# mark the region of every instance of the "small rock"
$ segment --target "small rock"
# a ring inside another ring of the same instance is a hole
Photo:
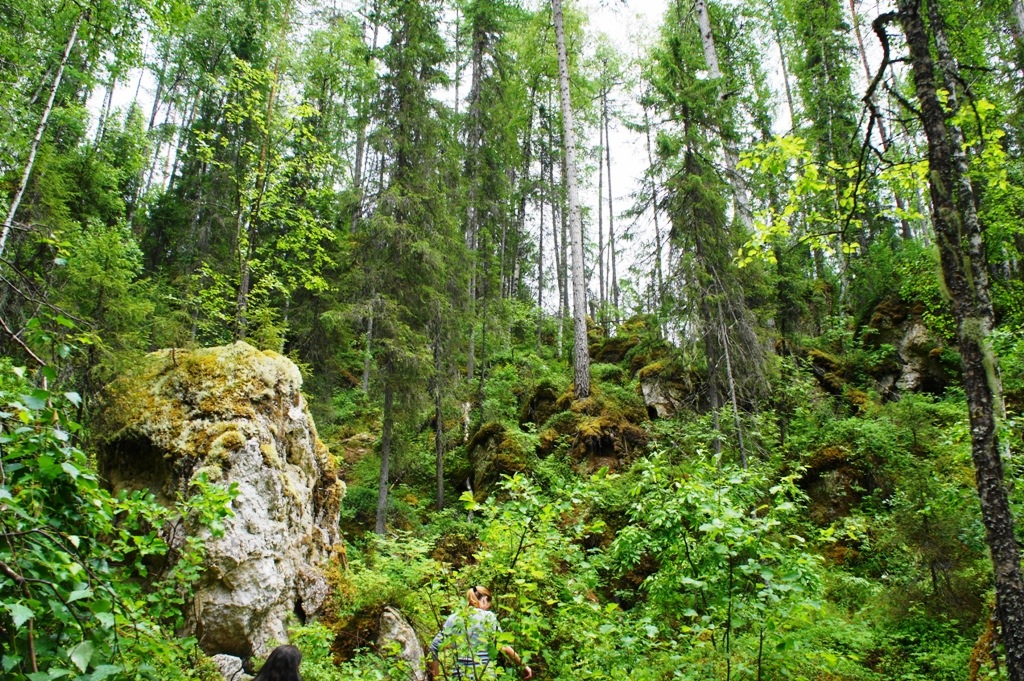
[[[386,607],[381,616],[380,627],[377,642],[378,648],[383,649],[391,643],[397,643],[399,647],[398,659],[404,660],[410,670],[407,678],[411,681],[425,681],[425,676],[423,660],[424,651],[414,630],[402,613],[391,607]]]
[[[210,658],[218,668],[225,681],[246,681],[252,678],[244,672],[242,660],[235,656],[223,654],[218,654]]]

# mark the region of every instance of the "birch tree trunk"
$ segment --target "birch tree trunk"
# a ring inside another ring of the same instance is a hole
[[[82,22],[88,14],[87,10],[80,13],[76,19],[63,53],[49,92],[49,96],[29,150],[29,154],[17,189],[9,207],[7,215],[0,231],[0,257],[2,257],[16,214],[28,185],[36,156],[52,110],[56,94],[62,81],[64,70],[77,40],[77,34]]]
[[[752,226],[753,222],[748,189],[746,183],[741,174],[737,171],[738,155],[730,141],[722,138],[727,175],[732,185],[736,207],[736,212],[742,223],[749,230]],[[711,79],[719,81],[719,97],[723,96],[721,84],[722,74],[719,64],[714,38],[707,9],[706,0],[694,0],[694,5],[697,16],[706,61]]]
[[[1009,678],[1014,681],[1024,681],[1024,582],[997,434],[997,413],[1001,411],[1002,392],[990,336],[994,323],[981,230],[959,129],[947,123],[947,115],[936,89],[946,87],[933,62],[929,32],[921,15],[920,0],[899,0],[898,17],[906,36],[920,114],[928,144],[929,178],[933,225],[940,256],[942,275],[957,325],[957,342],[962,358],[962,376],[970,417],[973,462],[981,510],[994,571],[997,611],[1001,625]],[[933,16],[929,24],[937,38],[942,36]],[[937,46],[942,60],[943,47],[940,39]]]
[[[575,395],[578,400],[590,395],[590,360],[587,342],[586,297],[583,262],[583,246],[582,223],[578,194],[574,123],[569,84],[569,76],[565,42],[561,0],[551,0],[558,53],[560,94],[563,117],[563,139],[565,151],[569,222],[569,230],[571,235],[573,264],[572,270],[573,288],[574,332],[574,367]]]

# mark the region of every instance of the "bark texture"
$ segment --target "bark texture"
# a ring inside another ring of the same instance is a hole
[[[569,215],[569,227],[572,250],[572,269],[574,328],[574,367],[575,394],[578,400],[590,395],[590,359],[587,341],[586,294],[583,260],[582,222],[579,201],[573,113],[570,95],[567,56],[565,43],[561,0],[551,0],[558,53],[561,107],[563,114],[563,141],[565,149],[566,175]]]
[[[972,454],[981,509],[994,570],[998,612],[1010,679],[1024,681],[1024,583],[997,435],[996,418],[1002,402],[995,357],[989,341],[994,318],[989,289],[983,239],[959,131],[948,123],[936,90],[941,81],[932,57],[931,39],[942,26],[926,26],[922,16],[920,0],[901,0],[898,5],[898,17],[906,36],[920,113],[928,143],[932,219],[941,261],[942,274],[957,325],[957,340],[962,359],[963,382],[969,409],[972,440]]]

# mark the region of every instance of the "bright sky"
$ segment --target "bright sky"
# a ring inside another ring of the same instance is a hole
[[[631,242],[617,240],[617,272],[619,279],[631,279],[628,268],[638,260],[647,260],[652,254],[640,251],[642,241],[653,241],[653,215],[649,212],[627,223],[617,216],[633,205],[632,195],[639,189],[642,176],[648,165],[646,138],[613,121],[609,132],[611,153],[613,201],[617,239],[627,230],[637,238]],[[591,31],[608,35],[614,45],[629,57],[639,57],[655,37],[668,4],[668,0],[581,0],[579,4],[588,13]],[[590,206],[589,239],[597,242],[597,179],[595,175],[590,186],[586,187],[582,201]],[[642,114],[636,103],[620,95],[617,103],[626,115],[638,120]],[[604,200],[604,229],[607,230],[607,196]],[[645,281],[632,281],[639,290],[646,285]],[[590,290],[597,290],[596,274]],[[590,144],[597,145],[596,130]],[[648,262],[644,269],[651,270]],[[662,230],[666,223],[662,220]]]

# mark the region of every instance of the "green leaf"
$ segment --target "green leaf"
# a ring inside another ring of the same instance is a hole
[[[118,673],[122,671],[122,667],[118,665],[103,664],[105,665],[99,665],[94,671],[90,677],[90,681],[100,681],[105,678]]]
[[[27,408],[33,410],[41,410],[46,408],[48,393],[45,391],[34,391],[33,395],[22,395],[20,396]],[[43,397],[39,397],[38,393],[43,393]]]
[[[70,655],[71,660],[81,672],[85,672],[92,657],[95,650],[95,646],[92,641],[85,640],[78,644],[73,650]]]
[[[64,395],[67,400],[77,407],[81,406],[82,402],[82,399],[79,393],[75,392],[65,392]]]
[[[85,598],[90,598],[93,594],[93,589],[87,588],[73,591],[68,597],[66,602],[69,603]]]
[[[5,604],[6,608],[10,613],[16,628],[20,628],[22,624],[33,617],[34,615],[33,611],[26,606],[16,603]]]
[[[17,655],[5,655],[0,658],[0,668],[2,668],[4,672],[8,672],[16,666],[22,659],[22,657]]]

